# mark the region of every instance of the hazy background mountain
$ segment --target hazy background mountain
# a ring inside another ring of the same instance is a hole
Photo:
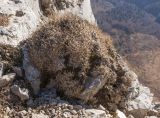
[[[103,31],[109,34],[113,37],[115,45],[116,45],[117,49],[121,54],[125,58],[126,58],[130,66],[136,71],[139,76],[141,82],[146,85],[150,87],[155,94],[155,100],[160,100],[160,65],[160,6],[160,1],[158,0],[91,0],[92,6],[93,11],[99,27],[103,29]]]

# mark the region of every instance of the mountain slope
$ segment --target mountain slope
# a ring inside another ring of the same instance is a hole
[[[137,72],[140,78],[140,81],[144,84],[152,88],[153,92],[155,93],[156,99],[160,100],[159,90],[160,78],[159,69],[158,65],[160,62],[160,56],[159,58],[158,53],[160,50],[160,11],[159,2],[156,0],[100,0],[92,0],[92,8],[99,27],[103,29],[103,31],[109,34],[113,37],[115,46],[117,47],[117,49],[129,63],[133,69]]]

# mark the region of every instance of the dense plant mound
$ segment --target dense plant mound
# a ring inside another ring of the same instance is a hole
[[[99,102],[93,96],[98,93],[100,89],[107,90],[106,95],[102,94],[103,98],[101,98],[103,102],[104,106],[110,102],[118,104],[124,98],[127,91],[127,87],[129,84],[129,79],[124,79],[125,70],[124,72],[123,68],[123,64],[120,58],[117,54],[112,46],[112,43],[109,37],[105,36],[96,26],[91,25],[86,21],[82,20],[78,17],[70,15],[63,17],[54,19],[34,33],[32,37],[26,41],[26,46],[28,49],[29,55],[31,59],[32,64],[40,71],[41,75],[41,88],[48,86],[54,87],[64,95],[69,98],[77,98],[82,99],[86,101]],[[114,101],[110,98],[112,93],[120,97]],[[124,88],[120,87],[123,82]],[[116,87],[119,86],[120,88]]]

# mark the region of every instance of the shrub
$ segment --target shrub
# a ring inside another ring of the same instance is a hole
[[[56,17],[33,34],[33,36],[27,40],[25,44],[28,49],[29,55],[31,59],[32,64],[41,72],[41,88],[43,88],[50,84],[66,97],[71,98],[83,99],[84,101],[98,103],[102,104],[106,107],[109,106],[109,103],[113,103],[115,107],[124,100],[127,89],[128,84],[125,84],[129,81],[124,79],[123,78],[125,72],[122,68],[122,63],[120,58],[117,54],[112,45],[112,42],[109,37],[102,33],[100,29],[88,23],[87,21],[83,20],[78,17],[70,15],[65,15],[67,16],[56,18]],[[97,98],[93,99],[95,94]],[[108,96],[115,96],[112,98]],[[102,90],[99,92],[100,88]],[[105,95],[102,94],[105,93]]]

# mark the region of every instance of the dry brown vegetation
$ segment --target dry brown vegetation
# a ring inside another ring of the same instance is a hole
[[[10,46],[11,45],[6,45],[0,44],[0,65],[2,64],[4,65],[3,72],[4,75],[7,74],[11,72],[13,72],[12,67],[13,66],[18,66],[22,65],[22,57],[21,52],[19,48]],[[14,107],[14,109],[19,109],[23,107],[22,104],[22,103],[18,98],[18,97],[11,93],[10,88],[13,83],[10,83],[10,84],[4,87],[0,87],[0,118],[1,118],[5,117],[3,116],[5,111],[4,111],[7,106],[8,108],[8,105]],[[17,80],[15,81],[14,82],[14,83],[18,81]],[[19,81],[23,81],[25,80],[21,80]],[[20,85],[21,87],[21,84],[17,84]]]
[[[41,88],[45,87],[52,82],[52,86],[56,88],[63,95],[69,98],[76,98],[85,100],[91,100],[91,102],[103,104],[106,108],[113,104],[115,109],[125,101],[127,92],[127,87],[129,84],[128,78],[123,77],[125,72],[122,68],[123,63],[112,46],[112,42],[109,37],[102,33],[100,29],[90,24],[86,21],[81,19],[78,17],[70,15],[67,15],[63,17],[56,17],[47,24],[34,33],[32,37],[25,42],[26,46],[28,49],[33,65],[42,73],[41,82]],[[86,83],[90,83],[91,79],[95,80],[98,78],[102,79],[102,83],[106,85],[105,86],[100,93],[95,96],[98,99],[96,100],[92,97],[97,93],[100,88],[96,87],[91,91],[86,93],[82,98],[81,94],[87,87]],[[112,96],[113,94],[117,96],[111,98],[108,96]],[[103,93],[104,89],[107,93],[104,95]],[[105,99],[100,101],[99,97]],[[112,107],[109,108],[113,110]],[[125,81],[124,83],[123,78]]]
[[[0,26],[8,26],[9,22],[9,16],[5,14],[0,13]]]
[[[85,79],[88,75],[90,70],[89,70],[91,65],[92,66],[90,61],[100,61],[100,58],[101,54],[98,55],[96,51],[100,50],[103,51],[98,53],[102,53],[104,56],[109,52],[107,51],[111,45],[111,41],[109,38],[102,34],[103,33],[94,26],[90,25],[87,21],[82,20],[77,17],[69,16],[65,16],[67,17],[60,18],[56,18],[36,32],[31,39],[28,40],[28,46],[30,55],[35,66],[43,72],[41,73],[48,73],[48,75],[52,74],[53,79],[53,74],[57,80],[63,79],[64,79],[64,76],[69,83],[69,78],[80,79],[81,79],[81,85],[83,82],[84,84]],[[67,89],[71,89],[73,87],[69,87],[69,84],[63,85],[65,82],[62,80],[63,81],[59,81],[62,89],[66,90],[68,96],[69,95],[75,93],[73,92],[71,93],[67,92]],[[77,88],[80,84],[75,82]],[[102,47],[100,47],[98,43],[102,43]],[[63,88],[67,86],[67,88]],[[81,89],[76,89],[79,90]]]
[[[22,57],[20,49],[18,48],[13,47],[9,45],[6,45],[0,44],[0,62],[1,60],[4,64],[5,62],[5,70],[10,70],[11,68],[11,66],[20,66],[22,63]]]

